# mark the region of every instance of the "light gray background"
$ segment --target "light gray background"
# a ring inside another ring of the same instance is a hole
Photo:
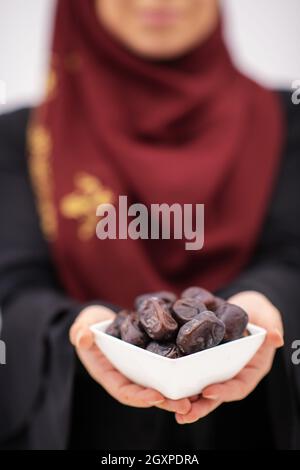
[[[226,31],[228,42],[236,62],[244,72],[270,86],[290,88],[293,80],[300,79],[300,0],[222,0],[226,15]],[[42,92],[47,62],[47,53],[55,0],[0,0],[0,79],[6,83],[6,105],[0,104],[0,111],[27,103],[32,103],[38,101]]]

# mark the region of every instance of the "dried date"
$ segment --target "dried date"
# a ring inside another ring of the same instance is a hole
[[[149,339],[144,331],[140,328],[139,323],[138,316],[134,313],[129,314],[122,323],[120,329],[121,339],[124,341],[144,349],[149,342]]]
[[[168,358],[175,359],[180,357],[181,355],[179,349],[176,344],[172,343],[159,343],[155,341],[151,341],[148,345],[146,349],[151,352]]]
[[[217,317],[223,321],[226,329],[224,339],[226,341],[232,341],[238,339],[242,337],[245,331],[246,327],[248,323],[248,315],[241,307],[226,302],[217,309],[215,313]]]
[[[225,325],[213,312],[206,311],[199,314],[190,321],[184,324],[179,330],[176,343],[182,353],[186,355],[195,353],[218,345],[223,340],[225,332]]]
[[[172,311],[173,316],[177,322],[181,325],[189,321],[193,318],[198,314],[202,312],[207,310],[206,306],[202,301],[197,298],[183,298],[178,300],[177,300],[173,306]]]
[[[172,316],[169,311],[159,300],[154,298],[150,298],[144,302],[139,310],[139,318],[140,324],[150,338],[159,341],[167,341],[171,339],[177,332],[178,328],[178,324]]]

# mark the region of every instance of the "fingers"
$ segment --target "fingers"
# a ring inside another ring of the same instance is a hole
[[[158,392],[156,390],[144,388],[136,384],[129,382],[117,390],[113,390],[111,394],[115,394],[115,398],[122,404],[131,406],[135,407],[144,408],[159,405],[165,400],[163,396]]]
[[[103,307],[93,306],[83,310],[70,330],[70,340],[77,349],[77,353],[89,373],[111,396],[124,405],[143,408],[154,406],[167,411],[175,413],[176,419],[179,424],[192,423],[204,417],[215,409],[223,402],[236,401],[244,398],[251,393],[263,377],[267,374],[271,367],[274,355],[275,349],[283,345],[283,337],[279,328],[273,324],[268,330],[265,342],[250,363],[233,379],[225,383],[217,384],[207,387],[203,392],[202,396],[195,396],[180,400],[171,400],[164,397],[161,393],[149,388],[145,388],[133,383],[115,369],[112,365],[95,345],[93,335],[89,328],[91,324],[114,317],[113,312]]]
[[[255,380],[255,384],[250,385],[241,378],[235,378],[223,384],[219,384],[209,387],[203,392],[203,396],[212,400],[221,400],[224,402],[238,401],[244,399],[252,390],[256,386],[257,382]]]
[[[172,412],[180,414],[187,414],[191,409],[192,405],[189,399],[185,398],[187,399],[176,400],[166,399],[162,403],[157,405],[157,407],[166,411]]]
[[[136,384],[132,383],[125,377],[113,368],[111,370],[106,372],[106,376],[104,376],[105,383],[104,386],[108,392],[123,404],[138,407],[146,407],[155,406],[161,409],[172,412],[176,412],[180,414],[184,414],[190,411],[191,407],[191,402],[187,399],[175,400],[167,399],[159,392],[155,390],[142,387]]]
[[[252,291],[247,291],[235,295],[227,300],[231,303],[238,305],[242,308],[248,313],[250,322],[262,326],[269,332],[276,330],[278,331],[282,339],[283,333],[283,325],[280,311],[271,303],[267,297],[260,293]],[[279,340],[277,344],[280,344]]]
[[[275,344],[278,348],[282,342],[282,337],[280,332],[276,331],[271,331],[267,336],[266,341],[247,366],[234,378],[224,383],[216,384],[206,387],[201,394],[206,398],[220,400],[223,402],[238,401],[243,399],[251,393],[262,379],[268,374],[271,369],[275,352]]]
[[[71,341],[72,343],[76,348],[89,349],[93,346],[94,340],[94,336],[92,332],[88,329],[83,327],[80,330],[73,335],[74,341],[75,342]]]
[[[199,395],[194,395],[190,397],[189,398],[190,402],[192,402],[192,403],[198,400],[199,399]]]
[[[174,400],[166,399],[162,394],[155,390],[142,387],[132,382],[119,372],[118,372],[96,346],[88,350],[79,349],[78,353],[81,360],[92,377],[113,397],[122,404],[130,406],[145,408],[155,406],[165,410],[180,414],[184,414],[190,411],[191,407],[191,403],[189,399]]]
[[[69,335],[70,340],[73,345],[74,346],[78,348],[81,347],[87,349],[92,346],[93,340],[93,335],[91,331],[89,330],[88,325],[86,325],[81,321],[76,321],[72,326],[70,330]]]
[[[190,424],[197,421],[202,418],[203,418],[216,409],[222,403],[221,400],[212,400],[201,397],[196,401],[191,404],[191,410],[187,414],[183,415],[176,413],[175,417],[178,424]]]
[[[262,365],[254,362],[245,367],[235,378],[224,383],[212,385],[203,390],[202,397],[215,400],[220,400],[223,402],[239,401],[245,398],[255,389],[258,384],[267,373],[271,367],[272,361],[272,357],[266,359],[266,364]]]
[[[149,388],[145,388],[133,383],[118,371],[114,367],[96,346],[93,346],[89,349],[78,349],[77,352],[82,362],[90,375],[114,398],[121,403],[125,405],[144,408],[158,405],[165,401],[165,397],[157,391]]]
[[[256,387],[258,383],[270,369],[273,359],[275,348],[283,346],[283,338],[280,330],[276,327],[269,328],[265,342],[249,365],[233,379],[225,383],[213,385],[204,390],[202,397],[195,396],[180,400],[173,400],[167,399],[160,393],[153,389],[145,388],[133,383],[115,369],[95,345],[93,335],[89,328],[91,324],[114,317],[114,313],[108,309],[98,306],[92,306],[83,310],[73,325],[70,330],[70,340],[77,349],[77,353],[91,376],[112,396],[122,404],[141,408],[155,406],[161,409],[175,413],[177,422],[181,424],[194,422],[210,413],[223,402],[234,401],[243,399]]]
[[[272,346],[277,349],[278,348],[282,347],[284,344],[284,339],[282,333],[277,329],[275,329],[268,332],[265,342],[266,345],[271,346]]]
[[[110,311],[99,311],[99,308],[95,307],[86,311],[81,313],[71,328],[70,333],[70,341],[76,346],[79,357],[92,377],[113,397],[122,404],[137,407],[146,407],[157,406],[165,410],[175,412],[181,414],[187,413],[191,408],[191,403],[189,399],[175,400],[166,399],[163,395],[153,389],[145,388],[133,383],[115,369],[112,365],[94,344],[93,333],[89,330],[89,326],[99,320],[99,314],[102,321],[113,316]]]
[[[89,306],[80,313],[70,329],[69,335],[71,343],[76,347],[79,348],[89,349],[93,343],[93,335],[89,328],[92,324],[97,322],[104,321],[115,317],[115,313],[105,307],[99,306]]]

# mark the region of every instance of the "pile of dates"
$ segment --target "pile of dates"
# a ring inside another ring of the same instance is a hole
[[[246,329],[248,321],[248,315],[243,309],[224,300],[199,287],[191,287],[182,292],[181,297],[177,298],[175,294],[165,291],[145,294],[136,298],[133,311],[125,310],[121,311],[107,329],[106,333],[139,347],[168,358],[177,358],[195,353],[216,346],[221,343],[236,340],[247,334]]]

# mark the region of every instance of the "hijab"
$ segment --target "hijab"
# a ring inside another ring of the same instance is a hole
[[[214,292],[232,281],[249,262],[261,231],[277,174],[283,134],[281,109],[276,95],[242,75],[232,63],[224,43],[221,23],[206,40],[181,57],[163,61],[145,59],[136,55],[110,34],[98,20],[94,0],[59,0],[55,23],[51,64],[46,97],[33,113],[29,130],[29,165],[43,230],[48,240],[55,267],[65,290],[73,297],[81,301],[100,299],[124,306],[131,306],[135,296],[144,292],[169,289],[178,292],[188,285],[200,285]],[[150,208],[152,204],[205,204],[204,246],[200,251],[186,251],[186,240],[98,239],[96,235],[97,216],[96,209],[100,203],[112,203],[118,208],[118,197],[127,196],[128,204],[141,203]]]

